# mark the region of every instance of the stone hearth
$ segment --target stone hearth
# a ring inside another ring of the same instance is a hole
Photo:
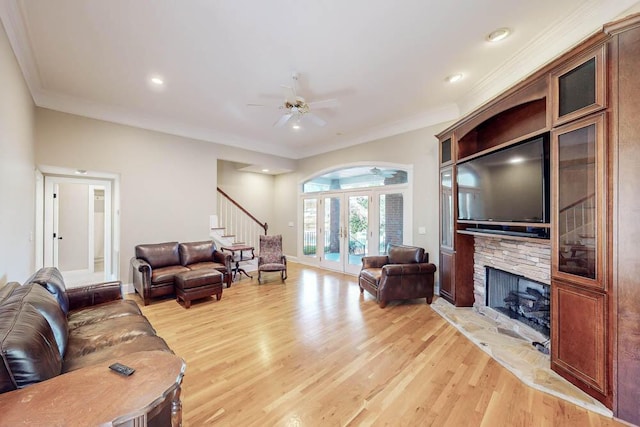
[[[479,313],[476,308],[459,308],[452,305],[443,299],[437,297],[430,307],[444,318],[476,345],[527,385],[608,417],[613,417],[612,411],[552,371],[550,367],[550,357],[538,351],[533,347],[528,339],[512,332],[511,326],[502,322],[502,318],[494,319]]]
[[[552,371],[550,365],[550,356],[537,350],[531,343],[535,341],[543,342],[547,339],[541,333],[486,306],[486,267],[491,267],[529,278],[550,286],[551,256],[549,241],[534,242],[498,237],[475,236],[474,248],[474,308],[457,308],[439,297],[431,304],[431,308],[443,317],[480,348],[529,386],[569,401],[590,410],[611,417],[612,413],[609,409]]]

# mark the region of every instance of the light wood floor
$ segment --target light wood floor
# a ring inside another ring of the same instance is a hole
[[[390,304],[381,310],[368,294],[361,296],[354,277],[290,263],[286,286],[275,273],[263,285],[246,278],[225,289],[221,300],[209,299],[195,302],[186,310],[172,299],[155,301],[142,309],[158,332],[187,364],[182,393],[184,425],[275,426],[357,425],[430,426],[618,426],[622,424],[526,386],[459,333],[421,300]]]

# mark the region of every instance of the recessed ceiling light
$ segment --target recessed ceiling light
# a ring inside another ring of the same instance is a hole
[[[157,77],[152,77],[150,80],[154,85],[161,86],[165,83],[164,82],[162,78],[155,76]]]
[[[269,169],[265,169],[267,168],[263,169],[262,168],[262,172],[266,172],[264,173],[269,172]]]
[[[446,80],[449,83],[454,83],[459,81],[463,78],[463,74],[459,73],[455,74],[454,74],[447,77]]]
[[[81,169],[79,169],[75,171],[75,174],[80,175],[86,175],[88,173],[87,170]]]
[[[510,35],[511,31],[510,29],[505,27],[506,28],[501,28],[494,31],[487,35],[486,39],[490,42],[496,42],[500,41],[504,39]]]
[[[299,123],[295,123],[292,125],[292,129],[297,130],[299,130],[301,127]]]

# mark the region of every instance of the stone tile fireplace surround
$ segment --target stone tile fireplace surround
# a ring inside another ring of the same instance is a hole
[[[474,309],[491,318],[500,320],[519,333],[532,341],[545,341],[546,337],[525,325],[502,314],[486,306],[486,267],[491,267],[528,278],[545,284],[550,285],[551,254],[549,241],[536,242],[515,240],[507,238],[485,237],[476,235],[474,247]]]

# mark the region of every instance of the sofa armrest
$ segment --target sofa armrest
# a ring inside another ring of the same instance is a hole
[[[414,274],[423,274],[434,273],[436,269],[435,265],[430,263],[412,263],[410,264],[387,264],[382,267],[382,276],[394,276]]]
[[[121,282],[119,281],[112,281],[110,282],[106,282],[88,285],[76,288],[67,289],[66,293],[67,293],[69,300],[69,308],[72,310],[95,305],[117,300],[122,299]]]
[[[362,269],[373,268],[381,268],[388,263],[388,256],[384,255],[379,255],[377,256],[366,256],[362,258]]]
[[[133,257],[130,261],[133,272],[133,284],[135,289],[143,300],[143,304],[146,305],[149,303],[149,298],[151,283],[152,268],[149,263],[142,259]]]
[[[215,262],[225,265],[228,271],[231,271],[232,267],[233,258],[231,254],[222,252],[217,250],[213,252],[213,258]]]

